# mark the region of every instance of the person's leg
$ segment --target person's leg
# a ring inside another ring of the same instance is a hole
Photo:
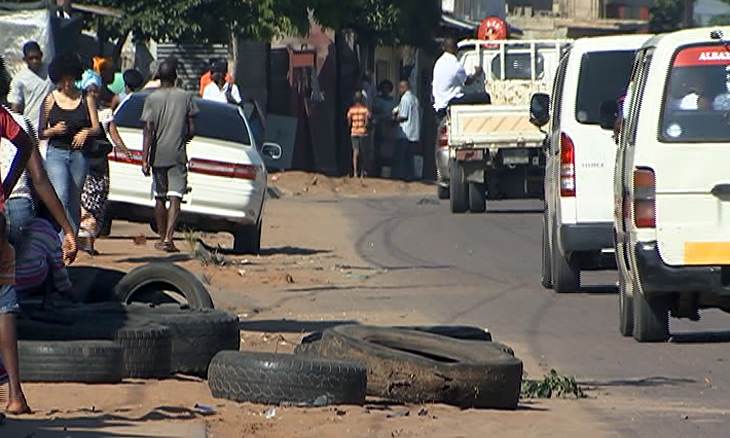
[[[89,168],[88,162],[81,151],[76,150],[70,153],[69,166],[71,181],[69,192],[69,205],[68,209],[70,213],[69,219],[71,219],[72,224],[77,233],[79,229],[81,220],[81,196],[85,181],[88,174]]]
[[[20,414],[31,413],[29,408],[21,387],[16,333],[15,328],[15,313],[19,310],[15,288],[11,285],[5,285],[0,288],[0,355],[7,372],[9,379],[9,394],[6,412],[13,414]]]
[[[415,180],[415,165],[414,161],[415,155],[415,149],[416,143],[414,142],[408,141],[406,150],[405,159],[405,180],[409,182]]]
[[[358,164],[359,152],[360,144],[359,137],[353,136],[351,137],[352,147],[352,176],[355,177],[358,175]]]
[[[49,179],[58,197],[64,208],[67,217],[72,218],[69,207],[69,198],[71,181],[71,177],[69,168],[70,156],[70,151],[60,149],[53,147],[48,147],[46,155],[46,168]],[[78,225],[71,221],[71,225],[75,227],[75,231],[78,232]],[[61,234],[61,239],[64,237]]]
[[[406,146],[403,143],[407,141],[403,139],[397,139],[395,145],[393,156],[392,178],[397,180],[404,178],[404,159],[403,157]]]
[[[167,200],[168,184],[168,168],[153,168],[152,174],[153,178],[154,195],[156,200],[155,209],[154,213],[157,226],[157,231],[160,238],[160,243],[164,243],[167,230],[168,220]]]
[[[7,220],[8,238],[10,244],[14,246],[16,255],[22,252],[25,248],[25,243],[22,237],[22,230],[28,226],[35,215],[32,198],[24,197],[17,197],[6,200],[4,212]]]
[[[187,168],[185,164],[181,164],[171,168],[168,173],[169,182],[169,186],[167,194],[169,199],[169,204],[167,222],[167,229],[165,241],[171,251],[175,251],[174,242],[174,236],[181,208],[181,202],[183,197],[187,190]]]

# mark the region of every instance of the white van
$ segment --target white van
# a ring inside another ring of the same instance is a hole
[[[669,336],[669,313],[678,318],[699,319],[699,308],[715,308],[730,311],[730,44],[723,40],[723,33],[730,37],[730,27],[695,29],[658,36],[647,42],[638,52],[631,82],[632,93],[627,103],[616,164],[614,191],[615,232],[620,291],[620,332],[641,342],[666,340]],[[612,123],[608,114],[603,125],[607,128]]]
[[[544,183],[545,197],[545,209],[543,222],[542,285],[558,292],[574,292],[580,289],[580,270],[614,268],[612,228],[612,180],[616,145],[611,133],[600,128],[600,106],[607,101],[617,102],[626,91],[636,50],[648,39],[649,35],[579,38],[560,62],[553,86],[551,105],[547,94],[534,94],[531,109],[531,119],[538,127],[550,123],[545,144],[546,164]]]

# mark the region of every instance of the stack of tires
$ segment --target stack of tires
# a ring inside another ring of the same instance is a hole
[[[353,325],[342,325],[309,336],[295,349],[295,355],[284,355],[243,352],[222,352],[215,356],[209,368],[209,385],[214,396],[231,400],[275,404],[286,402],[310,406],[323,406],[329,404],[364,404],[366,395],[403,403],[444,403],[467,408],[515,409],[518,405],[522,378],[522,363],[509,347],[491,341],[491,336],[482,330],[468,327],[412,327],[390,328]]]
[[[75,284],[87,291],[87,303],[76,305],[59,305],[53,309],[43,309],[40,303],[24,303],[23,313],[17,322],[22,380],[28,382],[116,383],[125,378],[160,379],[176,373],[206,376],[211,359],[221,350],[238,350],[240,342],[238,316],[213,309],[212,299],[203,284],[191,272],[172,264],[154,263],[137,268],[126,274],[95,268],[80,268],[71,271]],[[185,304],[181,304],[170,298],[176,295],[184,299]],[[150,301],[156,304],[134,302],[138,300]]]

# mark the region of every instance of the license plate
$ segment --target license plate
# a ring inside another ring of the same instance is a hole
[[[520,165],[529,163],[529,155],[526,151],[524,152],[519,152],[515,151],[513,152],[505,153],[502,158],[503,164],[508,165]]]

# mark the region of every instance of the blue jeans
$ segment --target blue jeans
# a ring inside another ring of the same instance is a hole
[[[414,154],[416,142],[412,142],[404,138],[400,138],[396,140],[393,158],[392,169],[392,178],[407,181],[412,181],[415,179],[414,164]]]
[[[34,204],[32,199],[25,197],[18,197],[8,199],[5,204],[5,209],[4,213],[7,221],[8,239],[10,244],[14,246],[17,261],[17,256],[25,248],[24,244],[27,239],[23,239],[22,231],[30,222],[35,216]]]
[[[49,146],[47,150],[46,159],[46,167],[49,178],[65,210],[67,216],[75,232],[78,233],[81,219],[81,207],[80,203],[82,190],[89,167],[87,160],[80,150],[69,150],[61,149]]]

